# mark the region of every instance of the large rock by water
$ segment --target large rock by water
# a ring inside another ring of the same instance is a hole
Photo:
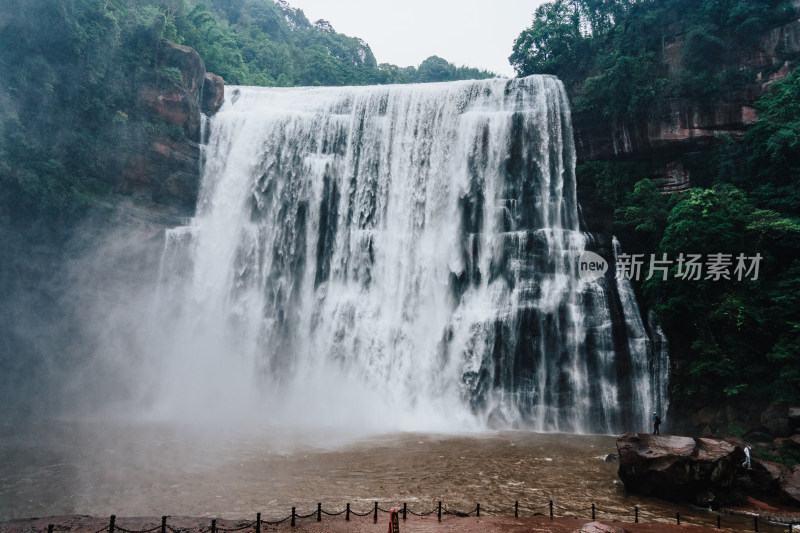
[[[786,502],[800,507],[800,465],[795,465],[791,472],[791,473],[783,477],[779,482],[780,488],[780,495]]]
[[[752,467],[748,472],[750,481],[754,484],[757,491],[761,494],[774,494],[778,492],[782,480],[792,472],[789,468],[781,464],[773,462],[754,459],[752,462]]]
[[[202,95],[200,104],[202,112],[210,116],[217,112],[224,102],[224,81],[220,76],[206,71],[202,88]]]
[[[745,457],[742,449],[727,442],[713,439],[628,433],[621,436],[617,442],[620,460],[619,475],[628,492],[654,496],[674,501],[687,501],[703,505],[712,505],[732,489],[735,477]]]

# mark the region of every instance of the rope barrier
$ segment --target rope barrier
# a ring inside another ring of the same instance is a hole
[[[456,510],[451,510],[446,507],[443,506],[442,509],[443,514],[450,514],[456,516],[463,517],[467,517],[473,514],[478,512],[477,509],[468,512],[464,512]]]
[[[338,512],[329,512],[323,509],[321,509],[321,512],[326,515],[331,516],[337,516],[345,513],[346,511],[346,509]]]
[[[412,515],[420,517],[427,516],[428,516],[437,512],[437,508],[435,506],[433,509],[429,511],[425,511],[418,513],[417,513],[410,509],[407,509],[407,512]]]
[[[283,523],[292,518],[292,516],[290,515],[283,519],[276,521],[270,521],[262,520],[261,523],[265,525],[278,525]]]
[[[153,533],[157,531],[175,533],[234,533],[253,528],[256,533],[261,533],[261,525],[277,526],[291,519],[293,527],[296,519],[306,519],[316,516],[319,522],[322,514],[333,517],[347,513],[347,521],[350,514],[360,517],[365,517],[372,514],[377,522],[378,512],[391,513],[391,509],[382,508],[376,501],[374,507],[364,512],[353,511],[348,503],[345,510],[337,511],[329,511],[322,508],[322,504],[318,503],[315,510],[307,514],[296,514],[296,507],[292,507],[292,514],[280,520],[269,521],[261,519],[260,512],[256,521],[239,522],[236,526],[227,528],[217,526],[217,519],[212,520],[210,525],[197,528],[177,528],[167,524],[168,516],[163,516],[161,524],[148,529],[134,530],[121,527],[116,524],[116,516],[112,514],[109,524],[94,533]],[[694,525],[720,529],[724,525],[730,528],[758,533],[760,526],[763,530],[780,528],[781,532],[793,533],[793,527],[800,525],[800,520],[796,520],[754,513],[722,510],[711,513],[700,510],[696,513],[687,513],[684,508],[684,513],[678,512],[671,518],[645,513],[651,521]],[[460,517],[481,516],[481,511],[493,515],[503,515],[512,511],[515,517],[520,516],[519,512],[531,514],[528,516],[547,516],[554,517],[554,509],[564,513],[573,513],[594,519],[596,514],[603,511],[593,504],[589,507],[572,508],[557,506],[551,501],[542,506],[530,508],[521,507],[518,500],[514,505],[500,509],[482,509],[479,503],[470,511],[463,511],[445,506],[440,501],[437,507],[426,511],[416,512],[408,507],[405,502],[402,506],[402,518],[406,519],[406,513],[419,517],[429,516],[438,512],[440,520],[442,514]],[[634,520],[638,523],[640,515],[640,507],[634,506]],[[49,524],[46,530],[42,532],[53,533],[54,524]],[[619,515],[619,510],[604,512]]]

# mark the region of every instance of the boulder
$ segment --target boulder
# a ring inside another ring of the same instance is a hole
[[[789,408],[781,404],[773,404],[766,408],[762,413],[760,419],[762,426],[768,429],[773,436],[780,437],[786,437],[791,435],[789,419]]]
[[[224,102],[224,79],[215,74],[207,72],[205,75],[202,89],[201,108],[202,112],[209,116],[217,112]]]
[[[749,476],[757,491],[762,494],[774,494],[778,492],[780,481],[790,473],[790,469],[782,464],[757,459],[753,459],[751,465],[751,470],[749,470]]]
[[[796,434],[789,437],[782,437],[776,438],[773,442],[773,449],[777,451],[777,453],[791,452],[795,451],[800,451],[800,435]]]
[[[791,407],[788,411],[788,416],[790,428],[793,433],[800,433],[800,407]]]
[[[142,84],[139,94],[139,105],[163,122],[181,127],[187,137],[194,141],[199,141],[201,105],[207,114],[212,114],[221,106],[224,92],[224,81],[218,76],[207,73],[202,59],[193,48],[176,44],[163,38],[160,42],[157,58],[157,64],[160,69]]]
[[[761,444],[768,443],[773,441],[773,437],[770,431],[764,427],[759,428],[755,428],[748,431],[744,436],[745,439],[750,442],[755,442]]]
[[[793,505],[800,506],[800,465],[796,465],[789,474],[785,476],[781,479],[779,484],[781,497],[788,503]]]
[[[203,86],[206,69],[203,61],[197,51],[190,47],[176,44],[166,39],[162,39],[159,46],[157,58],[157,65],[167,67],[176,68],[181,72],[182,78],[182,85],[187,91],[196,95]]]
[[[575,531],[575,533],[630,533],[625,529],[620,527],[612,526],[596,521],[583,525],[580,529]]]
[[[745,457],[743,450],[724,441],[712,439],[627,433],[621,436],[617,442],[620,460],[619,475],[627,490],[632,493],[655,496],[674,501],[686,501],[702,505],[714,505],[720,497],[730,492],[736,475]]]

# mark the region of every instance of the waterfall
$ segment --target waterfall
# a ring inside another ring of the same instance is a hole
[[[323,88],[273,88],[227,87],[226,104],[207,124],[203,177],[196,216],[188,226],[168,231],[162,267],[160,303],[165,375],[190,376],[183,394],[221,380],[261,391],[263,403],[298,396],[317,408],[335,409],[344,396],[353,400],[340,408],[374,408],[385,414],[414,413],[409,425],[432,418],[479,427],[530,427],[541,431],[612,432],[648,429],[649,411],[663,401],[666,382],[652,370],[665,368],[665,354],[644,325],[629,285],[618,287],[612,274],[593,282],[579,280],[576,261],[583,251],[597,246],[597,237],[580,232],[575,191],[575,156],[569,106],[562,84],[554,77],[535,77],[399,86]]]

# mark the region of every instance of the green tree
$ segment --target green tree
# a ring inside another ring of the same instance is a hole
[[[615,215],[617,222],[615,227],[630,237],[626,241],[626,249],[644,252],[655,250],[658,245],[666,226],[669,213],[668,204],[668,198],[661,192],[653,181],[649,179],[643,179],[636,183],[632,192],[627,195],[624,207],[617,208]]]
[[[421,63],[417,70],[415,81],[424,83],[427,82],[439,82],[454,79],[455,67],[445,60],[437,56],[430,56]]]
[[[553,74],[568,82],[580,74],[584,40],[581,31],[581,12],[577,1],[555,0],[541,5],[536,9],[532,25],[521,33],[515,41],[509,61],[519,75],[540,74]]]

